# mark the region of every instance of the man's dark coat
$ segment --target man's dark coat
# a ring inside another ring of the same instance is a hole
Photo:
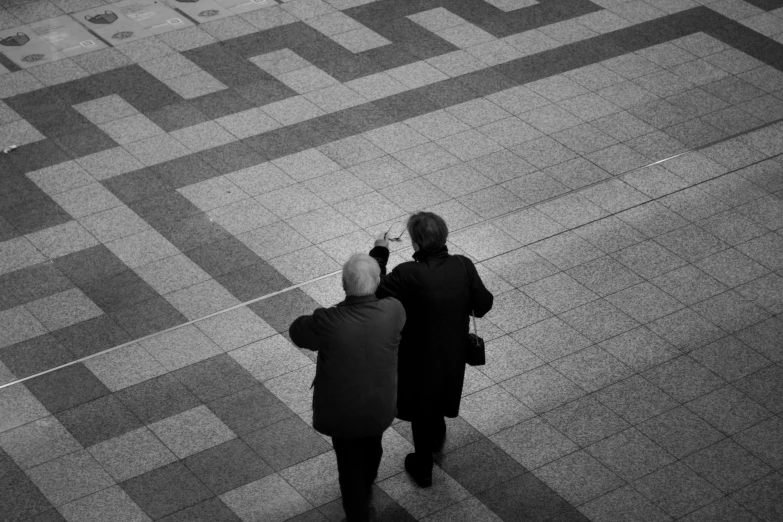
[[[379,436],[388,428],[396,415],[398,350],[402,329],[406,319],[405,312],[400,302],[393,298],[380,299],[373,295],[364,297],[348,297],[336,306],[316,309],[313,315],[298,317],[289,328],[290,339],[299,347],[318,351],[313,401],[313,427],[324,435],[345,439]]]
[[[375,247],[369,254],[378,260],[383,274],[376,295],[380,298],[391,296],[401,300],[408,318],[403,329],[399,352],[398,419],[409,420],[426,416],[458,417],[465,372],[467,337],[469,330],[469,315],[472,310],[476,317],[483,317],[492,308],[493,296],[485,287],[472,262],[464,256],[449,256],[446,246],[432,253],[419,251],[414,254],[414,261],[402,263],[386,276],[386,265],[390,251],[384,247]]]

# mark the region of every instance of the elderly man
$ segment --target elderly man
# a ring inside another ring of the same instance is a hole
[[[290,337],[298,347],[318,351],[313,402],[313,427],[319,432],[331,437],[336,454],[340,485],[348,522],[368,520],[371,486],[376,477],[382,454],[382,435],[396,417],[398,348],[406,316],[402,304],[392,296],[380,300],[374,295],[380,280],[380,268],[375,258],[362,254],[355,254],[344,264],[342,280],[347,299],[333,307],[316,309],[312,315],[297,318],[290,327]]]

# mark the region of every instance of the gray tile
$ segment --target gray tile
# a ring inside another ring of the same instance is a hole
[[[679,351],[669,343],[645,327],[640,327],[621,334],[601,343],[600,346],[609,353],[635,371],[641,371],[669,360],[679,355]]]
[[[583,396],[585,392],[550,366],[546,365],[503,382],[502,386],[523,403],[537,413],[545,412]]]
[[[620,361],[598,346],[593,346],[563,358],[551,363],[554,368],[588,392],[593,392],[605,387],[631,375],[633,371]]]
[[[583,447],[587,446],[630,427],[626,422],[592,396],[587,396],[559,407],[544,414],[544,419],[576,443]]]
[[[723,432],[729,435],[736,433],[770,416],[770,412],[752,399],[732,386],[726,386],[685,404],[689,409]]]
[[[599,401],[614,411],[630,423],[635,425],[678,406],[676,401],[639,375],[636,375],[614,384],[597,392],[596,396]]]
[[[625,484],[625,482],[595,459],[588,455],[583,449],[535,470],[532,473],[553,489],[570,503],[579,505],[602,495]]]
[[[637,322],[604,299],[600,299],[562,314],[560,318],[593,342],[601,342],[615,336],[639,326]]]
[[[721,496],[721,492],[680,462],[677,462],[634,482],[633,486],[665,512],[674,517],[680,517],[686,514],[712,502]]]
[[[666,362],[643,373],[644,377],[676,399],[684,403],[720,387],[725,381],[686,355]]]
[[[734,440],[747,449],[766,463],[777,469],[783,468],[783,424],[783,419],[779,417],[772,417],[753,426],[733,436]]]
[[[90,448],[89,452],[102,467],[118,482],[129,479],[170,463],[177,459],[174,455],[146,426],[95,445]]]
[[[585,449],[588,453],[597,459],[624,480],[633,481],[672,463],[677,459],[646,437],[634,427],[596,443]]]
[[[681,309],[684,306],[650,283],[644,282],[605,297],[608,301],[634,319],[644,324],[655,320]]]
[[[653,284],[686,305],[691,305],[721,293],[727,289],[726,285],[711,277],[694,265],[686,265],[682,267],[661,275],[651,280]]]
[[[527,469],[536,469],[548,463],[577,450],[578,446],[573,442],[540,418],[536,417],[490,436],[490,439],[513,458]]]
[[[677,458],[682,458],[701,449],[711,445],[725,438],[721,433],[684,407],[679,407],[652,418],[638,425],[638,429],[647,436]]]
[[[733,441],[725,440],[684,458],[685,463],[698,474],[705,478],[723,492],[727,494],[742,488],[770,473],[772,469]]]
[[[552,317],[514,332],[511,336],[520,343],[546,362],[550,362],[578,351],[589,346],[592,342],[557,317]]]
[[[772,521],[776,519],[783,509],[781,505],[781,491],[783,491],[783,475],[778,473],[769,475],[763,479],[733,494],[732,498],[763,520],[768,521]]]
[[[86,451],[81,450],[29,469],[26,473],[47,498],[56,506],[63,504],[113,485],[114,481],[92,457]]]
[[[55,417],[45,417],[0,434],[0,446],[14,461],[21,469],[27,469],[81,449],[82,447],[61,424]]]
[[[721,339],[692,352],[691,357],[729,382],[739,379],[769,365],[770,361],[733,336],[728,336]]]
[[[638,520],[648,522],[663,522],[673,520],[657,507],[651,503],[631,486],[623,486],[581,506],[579,510],[592,520],[597,520],[609,522],[620,522],[628,520]]]

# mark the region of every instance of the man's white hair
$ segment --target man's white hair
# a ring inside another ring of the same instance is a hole
[[[372,257],[366,254],[356,253],[351,256],[343,266],[343,274],[342,272],[343,285],[346,295],[351,296],[365,296],[374,294],[379,283],[380,279],[380,268],[376,260]]]

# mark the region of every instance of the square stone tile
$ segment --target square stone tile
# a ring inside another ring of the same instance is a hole
[[[638,425],[637,428],[648,437],[676,457],[681,458],[722,440],[724,436],[718,431],[684,407],[679,407],[652,418]]]
[[[653,321],[681,309],[684,306],[650,283],[644,282],[605,297],[608,301],[631,317],[643,324]]]
[[[767,520],[773,520],[781,510],[780,499],[780,493],[783,482],[779,473],[770,475],[755,483],[732,495],[732,498],[756,515]]]
[[[691,305],[721,293],[727,289],[726,285],[711,277],[694,265],[686,265],[682,267],[661,275],[651,280],[653,284],[686,305]]]
[[[683,402],[693,399],[720,387],[725,381],[688,356],[683,356],[663,363],[644,372],[643,376],[675,398]]]
[[[122,390],[115,394],[144,424],[150,424],[196,407],[200,405],[200,401],[183,385],[171,375],[167,374],[156,378],[148,380]]]
[[[692,357],[709,369],[716,373],[724,379],[730,382],[750,374],[770,364],[768,360],[757,352],[753,350],[734,336],[728,336],[703,347],[691,353]]]
[[[239,300],[215,280],[210,279],[171,293],[164,296],[166,301],[183,316],[190,320],[196,320],[220,311],[240,304]],[[219,353],[211,349],[195,355],[197,357],[208,357]],[[182,363],[171,360],[173,364],[178,365]],[[176,354],[169,354],[176,358]]]
[[[134,477],[173,462],[176,458],[149,429],[143,427],[95,445],[89,448],[89,452],[102,467],[117,481],[123,481]]]
[[[531,473],[527,473],[479,494],[477,498],[505,520],[511,520],[523,513],[534,519],[556,519],[559,515],[568,520],[570,515],[572,519],[578,520],[579,516],[569,504],[558,494]]]
[[[249,433],[271,425],[295,415],[288,407],[263,386],[259,384],[209,403],[209,409],[222,420],[233,432],[242,437]]]
[[[149,425],[152,431],[177,457],[181,459],[227,441],[235,437],[234,433],[217,417],[205,406],[200,406]]]
[[[552,317],[529,326],[513,333],[512,337],[539,357],[546,362],[551,362],[571,354],[589,346],[592,342],[557,317]]]
[[[563,498],[573,504],[582,504],[626,484],[623,480],[585,452],[581,450],[555,461],[533,471],[534,475],[548,485]]]
[[[463,398],[461,405],[461,416],[477,429],[484,435],[490,435],[534,416],[533,412],[502,388],[498,386],[494,386]]]
[[[696,304],[692,307],[696,312],[728,332],[735,332],[759,322],[770,315],[767,311],[744,298],[739,294],[731,290]]]
[[[95,246],[99,243],[94,236],[80,224],[74,220],[69,222],[51,227],[28,235],[27,239],[47,257],[50,259],[54,259]]]
[[[494,434],[490,436],[490,440],[523,466],[528,469],[534,470],[552,461],[577,450],[578,446],[573,442],[540,418],[536,417]]]
[[[730,435],[738,432],[770,416],[770,412],[752,399],[732,386],[726,386],[686,404],[689,409],[723,432]]]
[[[28,476],[55,507],[64,504],[76,499],[114,485],[114,481],[90,455],[87,451],[81,450],[37,466],[26,471]]]
[[[139,419],[113,395],[109,395],[56,414],[57,418],[79,442],[85,448],[104,441],[124,434],[142,426]]]
[[[721,494],[717,489],[691,470],[684,463],[677,462],[655,472],[634,482],[634,487],[661,509],[671,516],[680,517],[719,498]]]
[[[635,371],[641,371],[676,357],[680,353],[674,346],[644,327],[640,327],[621,334],[600,344],[601,348],[609,353]]]
[[[117,349],[87,360],[84,364],[98,379],[112,391],[116,391],[164,374],[167,370],[142,348],[137,344],[130,344]]]
[[[45,417],[8,431],[0,433],[0,446],[14,461],[21,469],[27,469],[82,449],[82,447],[55,417]]]
[[[596,395],[597,399],[622,417],[631,424],[635,425],[659,414],[674,408],[679,405],[676,401],[638,374],[601,390]]]
[[[124,491],[153,519],[157,519],[169,514],[207,499],[212,495],[193,473],[188,470],[182,462],[175,462],[125,481],[121,485]]]
[[[623,486],[581,506],[580,511],[592,520],[619,521],[633,519],[654,522],[664,522],[672,519],[630,486]]]
[[[696,265],[713,277],[725,284],[731,287],[736,287],[769,273],[766,268],[739,251],[732,248],[717,253],[701,260]]]
[[[266,476],[273,472],[272,468],[253,451],[249,446],[239,439],[232,440],[190,456],[184,461],[187,467],[216,494],[221,494],[237,488]]]
[[[783,459],[781,456],[780,448],[783,443],[783,431],[780,429],[783,423],[779,417],[772,417],[753,426],[733,436],[735,441],[761,459],[766,463],[777,469],[783,468]]]
[[[555,314],[559,314],[587,303],[599,297],[565,273],[560,273],[526,285],[523,289],[524,293]]]
[[[548,412],[543,415],[544,419],[579,445],[583,447],[630,427],[625,421],[603,405],[591,395],[566,404]]]
[[[186,326],[170,331],[140,342],[141,346],[171,372],[197,362],[220,354],[221,350],[205,335],[194,326]]]
[[[687,457],[684,461],[688,466],[725,493],[730,493],[746,486],[770,473],[772,469],[733,441],[725,440]]]
[[[312,505],[279,475],[273,474],[221,495],[220,499],[234,512],[238,514],[243,520],[261,519],[273,522],[281,522],[311,509]]]
[[[24,384],[48,410],[54,414],[94,400],[109,394],[109,390],[83,365],[79,363],[36,377]]]
[[[601,342],[615,336],[639,326],[637,322],[604,299],[600,299],[587,304],[562,314],[560,318],[593,342]]]
[[[588,392],[596,391],[631,375],[633,371],[620,361],[598,346],[593,346],[585,349],[552,362],[551,365],[559,372]]]
[[[648,240],[621,250],[613,254],[613,257],[644,278],[650,279],[685,265],[685,261],[654,241]]]
[[[475,494],[495,486],[525,472],[525,468],[518,464],[501,449],[488,439],[484,439],[458,449],[444,456],[440,467],[470,492]]]
[[[633,481],[674,462],[675,458],[634,428],[631,428],[599,442],[587,448],[587,452],[597,459],[623,479],[627,481]]]
[[[542,241],[530,246],[533,251],[547,260],[562,270],[566,270],[573,267],[600,257],[602,253],[587,242],[571,232],[565,232]]]
[[[59,508],[60,512],[69,520],[90,521],[99,521],[108,518],[119,518],[123,520],[143,522],[150,520],[141,508],[118,486],[114,486],[73,501]]]

